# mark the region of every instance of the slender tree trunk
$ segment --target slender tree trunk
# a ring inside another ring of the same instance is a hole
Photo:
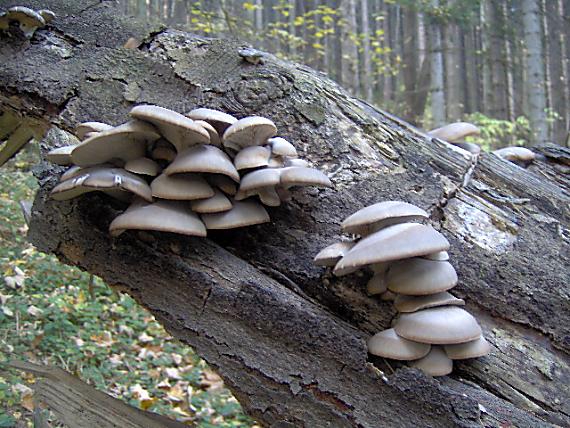
[[[567,132],[566,127],[566,118],[568,113],[566,109],[567,100],[566,99],[568,79],[564,69],[564,56],[562,10],[562,2],[558,0],[549,0],[545,2],[545,13],[547,29],[546,34],[549,35],[545,38],[548,48],[548,59],[550,106],[554,115],[551,125],[553,141],[558,144],[562,144]]]
[[[439,23],[432,19],[429,26],[429,33],[431,64],[431,110],[433,121],[433,127],[438,127],[443,125],[446,120],[446,112],[444,88],[444,71],[442,47],[442,40],[441,27]],[[439,6],[439,0],[432,0],[431,5],[435,7]]]
[[[418,120],[417,113],[414,109],[414,101],[417,96],[420,59],[418,53],[419,49],[418,42],[418,14],[416,10],[405,6],[402,10],[403,20],[403,47],[402,45],[403,59],[402,74],[404,85],[404,109],[402,113],[404,118],[413,124],[417,124]]]
[[[534,145],[547,140],[548,136],[548,128],[546,118],[546,102],[545,79],[544,64],[543,60],[544,56],[544,50],[542,44],[542,35],[540,9],[540,0],[522,0],[522,6],[523,14],[526,68],[528,73],[526,82],[528,102],[528,112],[531,128],[531,144]]]
[[[473,26],[465,30],[462,35],[463,49],[463,53],[465,65],[465,78],[463,79],[465,96],[465,102],[464,102],[467,113],[472,113],[478,111],[479,107],[479,97],[478,88],[479,76],[477,61],[478,56],[479,56],[476,43],[475,26]]]
[[[356,16],[356,9],[355,0],[343,0],[342,5],[342,11],[345,21],[341,38],[342,42],[343,61],[342,66],[342,81],[344,86],[350,89],[351,94],[357,95],[360,87],[360,83],[358,71],[358,50],[354,40],[357,31]]]
[[[373,97],[373,80],[371,63],[370,44],[370,34],[369,15],[368,0],[361,0],[361,30],[363,36],[362,41],[363,46],[362,51],[362,71],[361,82],[363,98],[368,101],[372,101]]]
[[[460,39],[459,26],[452,22],[447,22],[443,28],[444,36],[444,42],[443,42],[445,57],[445,88],[446,110],[446,122],[454,122],[460,120],[464,112],[462,92],[462,81],[464,77],[464,73],[461,64]],[[448,1],[448,5],[452,6],[455,2],[452,3]]]

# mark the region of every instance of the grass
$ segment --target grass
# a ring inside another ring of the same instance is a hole
[[[254,422],[244,414],[238,402],[224,386],[222,381],[191,349],[169,336],[153,316],[125,294],[117,294],[97,278],[89,287],[89,275],[78,270],[61,264],[54,256],[41,253],[26,241],[26,226],[18,204],[19,200],[33,198],[37,185],[28,168],[35,159],[28,150],[1,168],[0,180],[0,363],[14,357],[61,367],[100,389],[135,406],[162,414],[199,427],[255,427]],[[0,427],[32,426],[33,401],[31,387],[35,380],[33,376],[14,370],[0,370]]]

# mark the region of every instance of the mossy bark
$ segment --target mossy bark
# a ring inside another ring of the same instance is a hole
[[[0,34],[0,104],[52,127],[42,144],[44,148],[60,145],[78,122],[94,120],[117,124],[127,119],[128,110],[136,103],[154,103],[183,112],[197,106],[218,108],[240,117],[255,114],[273,118],[281,134],[293,142],[301,154],[330,175],[335,187],[327,190],[295,190],[292,201],[270,211],[272,223],[240,230],[213,233],[206,239],[157,234],[126,233],[113,240],[106,229],[121,206],[96,193],[70,202],[52,202],[47,196],[63,169],[43,162],[36,171],[41,187],[33,208],[30,238],[41,250],[55,254],[63,261],[98,275],[111,285],[130,294],[151,311],[171,334],[193,347],[222,376],[249,414],[265,425],[277,427],[478,426],[533,426],[570,425],[569,202],[567,166],[542,159],[526,170],[487,154],[476,159],[442,142],[432,140],[389,115],[352,97],[317,71],[264,54],[256,65],[239,55],[239,41],[206,39],[121,17],[111,2],[65,0],[29,1],[31,7],[54,9],[58,18],[28,41],[13,34]],[[402,199],[430,211],[432,224],[451,241],[451,258],[461,281],[454,290],[478,318],[493,349],[488,357],[458,363],[452,376],[434,380],[415,370],[395,367],[367,355],[365,339],[388,326],[395,313],[391,304],[365,295],[366,274],[336,278],[312,263],[312,257],[322,248],[338,239],[341,220],[362,206],[389,199]],[[130,36],[142,41],[136,50],[122,47]]]

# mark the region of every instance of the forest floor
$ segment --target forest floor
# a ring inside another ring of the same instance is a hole
[[[190,348],[172,338],[150,314],[126,294],[118,294],[97,278],[90,284],[89,274],[62,264],[53,256],[38,252],[26,239],[27,228],[18,201],[32,200],[38,185],[29,169],[38,161],[37,148],[31,146],[2,168],[0,175],[0,427],[32,427],[34,377],[2,366],[2,362],[15,358],[45,364],[57,365],[98,388],[135,406],[171,417],[197,427],[256,427],[255,422],[244,414],[238,402],[224,386],[223,381]]]

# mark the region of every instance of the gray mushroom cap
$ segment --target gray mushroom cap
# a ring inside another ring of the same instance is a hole
[[[152,105],[140,105],[133,108],[129,113],[132,117],[149,122],[156,126],[162,135],[175,146],[178,152],[180,152],[191,146],[199,144],[208,144],[210,141],[210,136],[206,129],[196,123],[187,117],[181,114],[163,107]]]
[[[316,255],[314,259],[314,263],[318,266],[335,266],[336,264],[355,244],[353,241],[344,241],[331,244],[323,249]]]
[[[395,224],[424,220],[430,217],[428,213],[422,209],[411,204],[401,201],[384,201],[364,208],[347,217],[341,224],[342,229],[345,233],[366,235],[379,230],[385,227]]]
[[[46,156],[47,160],[53,163],[64,166],[71,165],[72,163],[71,154],[76,145],[71,145],[69,146],[64,146],[52,149],[48,152]]]
[[[205,121],[201,120],[195,120],[194,123],[201,126],[208,132],[210,139],[209,145],[210,144],[218,147],[222,147],[221,137],[220,136],[214,127],[209,123]]]
[[[387,227],[360,240],[336,265],[333,272],[336,276],[341,276],[351,272],[360,267],[376,263],[396,260],[419,256],[449,249],[449,243],[446,238],[430,226],[414,223],[405,223]]]
[[[125,212],[114,219],[110,225],[109,229],[112,236],[116,236],[129,229],[142,230],[149,230],[169,232],[186,235],[205,237],[207,233],[204,225],[197,215],[191,211],[185,203],[177,201],[157,201],[152,204],[137,202],[131,205]]]
[[[392,263],[387,273],[386,278],[387,288],[396,293],[406,295],[427,295],[445,291],[453,287],[457,284],[458,278],[455,270],[451,264],[445,261],[435,261],[422,258],[412,258]]]
[[[281,186],[286,189],[296,186],[305,186],[328,187],[332,186],[330,179],[321,171],[315,168],[299,167],[286,167],[281,170],[280,181]]]
[[[465,359],[481,357],[486,355],[491,351],[491,347],[488,341],[481,335],[479,338],[473,341],[452,345],[445,345],[444,349],[448,357],[454,360],[459,359]]]
[[[16,6],[8,9],[7,13],[4,15],[3,20],[14,21],[18,21],[19,27],[26,37],[31,38],[37,28],[45,26],[46,23],[43,17],[35,11],[29,8],[21,6]]]
[[[238,121],[238,119],[226,113],[217,110],[206,108],[198,108],[186,113],[186,116],[194,120],[200,120],[205,121],[209,123],[215,128],[218,133],[220,137],[224,135],[225,130],[236,122]]]
[[[444,292],[421,296],[414,296],[398,295],[394,302],[394,306],[399,312],[404,313],[417,312],[415,311],[434,307],[452,305],[461,306],[465,305],[465,300],[457,298],[448,292],[444,291]]]
[[[224,146],[233,147],[238,147],[242,148],[250,146],[262,145],[266,143],[267,140],[275,135],[277,131],[275,124],[269,119],[258,116],[251,116],[239,120],[226,129],[222,138]]]
[[[398,335],[407,339],[421,343],[440,344],[444,345],[468,342],[477,339],[481,336],[481,329],[474,317],[461,308],[446,306],[421,310],[416,312],[401,314],[397,322],[394,327]]]
[[[99,122],[85,122],[78,125],[75,129],[75,135],[81,140],[85,140],[86,134],[94,132],[99,132],[108,131],[114,128],[113,126],[105,123]]]
[[[56,15],[54,12],[48,9],[40,9],[42,10],[38,10],[38,14],[43,18],[46,24],[50,23],[54,18],[55,20]]]
[[[150,176],[152,177],[157,176],[161,169],[159,165],[153,160],[145,157],[141,157],[136,159],[130,160],[125,163],[124,168],[126,170],[133,173]]]
[[[430,352],[424,357],[411,363],[410,362],[411,367],[417,368],[434,377],[447,375],[451,373],[453,369],[453,361],[449,358],[441,347],[437,346],[432,346]]]
[[[428,132],[429,135],[449,142],[458,142],[462,140],[468,136],[474,135],[478,135],[480,131],[478,127],[470,123],[464,122],[457,122],[432,130]]]
[[[215,193],[213,188],[200,175],[194,174],[181,174],[169,176],[163,173],[154,179],[151,183],[152,195],[157,198],[173,200],[193,200],[213,197]]]
[[[187,149],[179,153],[176,158],[164,171],[168,175],[189,172],[201,172],[227,175],[235,181],[239,183],[240,179],[239,174],[228,155],[218,148],[210,145],[198,145]]]
[[[250,172],[242,177],[239,190],[244,196],[248,196],[248,192],[252,192],[267,187],[275,187],[280,183],[281,171],[280,169],[271,169],[267,168]]]
[[[449,260],[449,254],[445,251],[439,251],[439,252],[428,254],[421,257],[427,259],[429,260],[440,261],[445,261]]]
[[[213,186],[222,190],[225,194],[233,196],[237,193],[237,186],[235,182],[226,175],[216,174],[209,174],[206,178],[209,183]]]
[[[233,205],[229,199],[219,190],[215,188],[215,195],[209,198],[191,201],[191,207],[194,212],[203,214],[210,213],[214,213],[227,211],[231,209]]]
[[[152,125],[139,121],[131,121],[106,131],[101,132],[96,136],[86,139],[76,146],[71,155],[73,163],[79,166],[89,166],[104,163],[116,159],[120,159],[126,161],[139,158],[144,156],[147,142],[157,140],[160,136]]]
[[[151,189],[145,181],[141,178],[120,168],[98,167],[92,167],[79,172],[73,177],[61,182],[52,189],[51,197],[56,200],[66,200],[74,198],[82,194],[94,191],[123,191],[132,193],[148,201],[152,201]]]
[[[234,163],[235,167],[238,171],[246,169],[256,168],[260,167],[267,166],[269,161],[270,151],[266,147],[260,146],[251,146],[243,149],[238,152],[234,159]]]
[[[524,147],[506,147],[504,148],[493,151],[493,155],[494,154],[502,159],[510,161],[530,162],[535,159],[536,156],[534,152]]]
[[[296,150],[294,146],[290,142],[285,139],[281,137],[268,138],[267,142],[271,148],[271,154],[283,157],[289,157],[296,158],[298,155]]]
[[[432,345],[422,343],[414,342],[398,336],[393,328],[379,332],[367,340],[368,353],[390,359],[407,361],[420,359],[428,354]]]
[[[209,214],[203,214],[202,218],[208,229],[227,229],[243,227],[263,223],[270,221],[269,215],[263,206],[256,202],[252,201],[235,201],[232,209],[221,213]]]

